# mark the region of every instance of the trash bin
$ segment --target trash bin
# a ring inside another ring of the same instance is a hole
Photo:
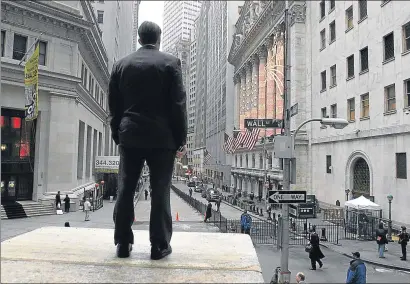
[[[113,203],[113,200],[114,196],[110,196],[110,203]]]

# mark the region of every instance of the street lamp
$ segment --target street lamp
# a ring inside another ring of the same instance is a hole
[[[389,240],[391,240],[392,227],[391,214],[391,205],[393,198],[393,197],[391,194],[387,196],[387,197],[389,204],[389,217],[388,232]]]
[[[349,199],[349,196],[350,190],[348,189],[345,190],[346,196],[346,201],[350,200]]]

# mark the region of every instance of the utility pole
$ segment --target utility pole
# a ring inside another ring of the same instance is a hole
[[[290,115],[289,110],[291,105],[290,88],[290,65],[289,67],[290,59],[290,42],[289,29],[288,12],[289,4],[286,0],[286,5],[284,21],[284,37],[285,35],[284,44],[284,69],[285,67],[284,79],[284,134],[289,137],[291,136],[290,125]],[[282,235],[281,258],[281,262],[280,283],[290,283],[290,272],[288,267],[289,253],[289,209],[288,204],[282,204]],[[283,179],[283,190],[286,191],[290,190],[290,184],[291,158],[284,158]]]

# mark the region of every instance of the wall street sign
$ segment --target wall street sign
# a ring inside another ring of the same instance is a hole
[[[246,128],[283,128],[284,124],[284,121],[280,119],[245,119],[244,122],[244,124]]]

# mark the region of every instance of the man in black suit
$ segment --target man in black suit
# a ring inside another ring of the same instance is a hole
[[[157,260],[169,255],[172,251],[170,244],[172,233],[172,219],[170,205],[170,189],[175,156],[182,156],[185,152],[187,130],[186,95],[182,81],[181,63],[179,59],[171,55],[159,51],[161,35],[161,28],[153,22],[143,22],[138,30],[140,49],[115,63],[110,77],[108,101],[110,113],[112,118],[111,123],[112,138],[119,147],[120,155],[119,183],[118,194],[114,210],[115,233],[114,238],[118,257],[129,257],[134,239],[132,228],[134,218],[133,195],[145,161],[150,169],[150,183],[152,190],[150,225],[151,259]]]

